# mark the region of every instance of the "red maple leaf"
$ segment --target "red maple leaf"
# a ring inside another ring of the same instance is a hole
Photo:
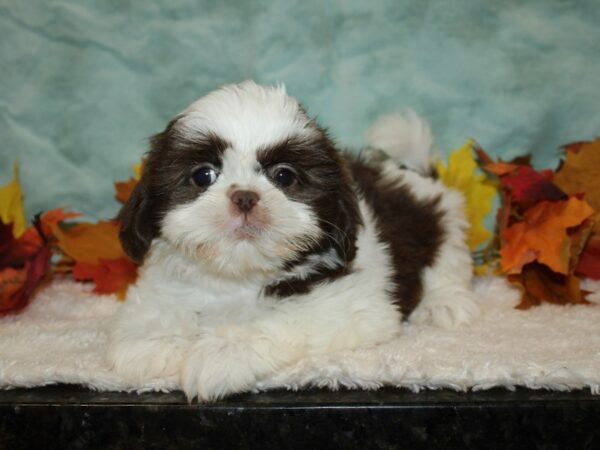
[[[39,233],[39,245],[33,246],[31,240],[31,236],[26,233],[18,239],[14,238],[12,231],[12,224],[5,224],[0,220],[0,316],[19,311],[27,305],[33,293],[47,273],[50,265],[51,251],[41,230],[41,226],[39,216],[31,229]]]
[[[519,203],[533,204],[545,200],[565,200],[568,196],[555,185],[551,181],[553,175],[552,171],[543,171],[539,172],[528,166],[521,166],[501,178],[501,183],[502,187],[507,188],[511,193],[512,200]]]

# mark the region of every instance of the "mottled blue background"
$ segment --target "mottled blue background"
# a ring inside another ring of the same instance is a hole
[[[509,156],[532,151],[538,165],[555,165],[558,144],[591,138],[600,133],[600,2],[576,1],[361,1],[236,1],[20,0],[0,0],[0,184],[9,180],[11,161],[20,159],[28,213],[64,205],[98,217],[112,216],[117,210],[111,181],[129,177],[131,164],[139,160],[145,150],[147,137],[163,128],[167,120],[193,100],[221,84],[252,78],[265,83],[283,81],[330,130],[340,143],[357,148],[364,144],[367,127],[378,114],[411,106],[430,120],[440,149],[446,153],[472,135],[493,154]]]

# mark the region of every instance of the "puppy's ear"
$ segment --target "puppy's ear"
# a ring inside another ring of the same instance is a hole
[[[356,242],[358,230],[362,223],[356,194],[352,188],[349,182],[342,186],[337,198],[337,216],[334,220],[335,226],[330,232],[333,237],[333,244],[336,249],[339,256],[347,263],[353,261],[356,255]]]
[[[119,236],[123,248],[129,257],[139,264],[142,262],[149,249],[151,243],[158,233],[153,212],[153,206],[147,190],[145,176],[140,181],[135,187],[129,199],[120,211],[118,218],[121,222],[120,232]]]

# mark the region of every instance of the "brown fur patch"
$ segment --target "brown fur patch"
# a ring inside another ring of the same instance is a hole
[[[346,164],[325,132],[319,129],[319,137],[310,140],[292,138],[273,146],[261,150],[257,156],[262,168],[268,176],[270,168],[283,163],[292,169],[296,175],[296,181],[288,187],[281,187],[282,192],[290,199],[310,205],[317,216],[324,237],[304,251],[293,261],[287,262],[286,269],[291,270],[296,266],[305,263],[310,255],[324,254],[333,250],[339,256],[340,264],[334,268],[316,264],[314,272],[304,278],[291,277],[265,287],[265,295],[283,297],[310,292],[315,284],[348,274],[356,254],[356,234],[361,222],[357,199]]]
[[[141,263],[148,250],[153,239],[158,236],[162,218],[167,211],[176,205],[188,202],[194,199],[206,189],[195,185],[191,180],[191,175],[198,165],[207,162],[220,169],[222,154],[229,145],[226,141],[213,134],[200,135],[194,139],[184,138],[175,127],[177,119],[171,121],[163,132],[152,137],[150,141],[150,150],[147,155],[141,180],[136,186],[130,198],[119,213],[121,224],[120,237],[124,250],[136,262]]]
[[[426,201],[419,201],[401,179],[390,182],[382,181],[380,169],[375,165],[369,165],[359,159],[349,158],[352,172],[358,190],[372,210],[378,229],[380,240],[388,245],[393,263],[395,291],[391,293],[405,318],[415,309],[421,299],[423,289],[422,282],[422,274],[424,269],[433,263],[444,237],[444,231],[441,225],[441,213],[439,209],[439,197]]]

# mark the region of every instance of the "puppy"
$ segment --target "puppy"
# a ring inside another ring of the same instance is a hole
[[[281,86],[268,87],[246,82],[219,89],[198,100],[171,121],[163,132],[153,137],[141,180],[121,212],[123,249],[141,265],[138,282],[131,288],[110,333],[107,357],[120,376],[136,385],[156,378],[177,377],[188,399],[213,400],[232,393],[253,389],[258,381],[307,356],[381,343],[400,334],[404,320],[452,327],[467,323],[478,313],[470,288],[472,265],[464,234],[466,225],[462,197],[433,178],[428,155],[432,142],[428,126],[414,114],[384,118],[371,132],[371,146],[387,151],[391,158],[377,162],[339,152],[327,134]]]

